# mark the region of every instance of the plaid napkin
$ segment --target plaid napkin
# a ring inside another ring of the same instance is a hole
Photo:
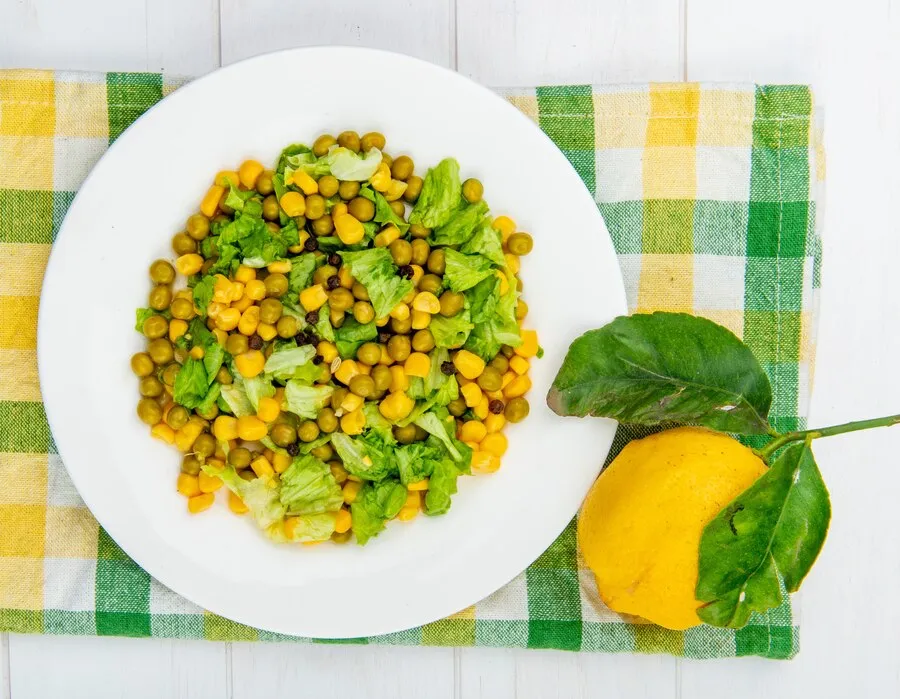
[[[824,178],[823,154],[809,89],[802,86],[657,84],[616,87],[563,86],[503,92],[559,145],[595,196],[617,248],[631,311],[692,311],[724,324],[748,342],[770,375],[774,389],[773,420],[780,430],[802,427],[811,388],[820,254],[817,208]],[[0,70],[0,562],[0,630],[55,634],[151,636],[224,640],[297,640],[243,626],[198,608],[160,585],[131,561],[92,518],[67,477],[46,423],[36,371],[36,316],[43,272],[52,241],[77,188],[104,150],[135,118],[178,85],[156,74],[82,74]],[[736,631],[699,627],[680,633],[626,620],[604,608],[576,551],[574,522],[524,573],[490,597],[448,619],[387,636],[352,641],[362,643],[524,647],[592,651],[666,652],[689,657],[748,655],[787,659],[798,651],[798,626],[787,602]]]

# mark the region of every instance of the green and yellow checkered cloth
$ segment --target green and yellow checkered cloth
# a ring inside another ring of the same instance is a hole
[[[503,94],[556,141],[595,196],[619,255],[631,311],[688,311],[707,316],[744,337],[768,371],[774,388],[773,420],[780,430],[801,427],[808,403],[812,373],[820,252],[817,210],[823,182],[823,159],[810,90],[801,86],[658,84],[620,87],[567,86],[508,91]],[[160,585],[131,561],[94,521],[67,477],[46,423],[36,371],[36,316],[43,272],[51,244],[76,190],[105,148],[138,116],[178,85],[155,74],[81,74],[0,70],[0,598],[0,630],[55,634],[116,635],[235,640],[296,640],[242,626],[200,609]],[[665,652],[692,657],[748,655],[787,659],[797,652],[798,627],[787,602],[738,631],[698,627],[681,633],[626,621],[603,606],[576,551],[573,525],[525,572],[490,597],[446,620],[387,636],[355,640],[363,643],[525,647],[593,651]]]

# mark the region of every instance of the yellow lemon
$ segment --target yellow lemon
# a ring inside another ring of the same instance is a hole
[[[629,443],[595,482],[583,505],[578,524],[578,541],[586,563],[594,573],[602,602],[616,612],[638,616],[670,629],[681,630],[700,624],[694,595],[698,572],[698,549],[703,528],[720,510],[756,480],[766,469],[765,463],[748,448],[728,436],[700,428],[684,427],[661,432]]]

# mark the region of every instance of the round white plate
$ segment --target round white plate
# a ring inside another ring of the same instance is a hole
[[[249,625],[300,636],[339,638],[389,633],[439,619],[483,599],[513,578],[545,550],[571,519],[605,459],[616,427],[610,420],[559,418],[545,406],[545,395],[572,339],[626,312],[624,290],[611,241],[594,201],[562,153],[532,122],[499,96],[455,73],[409,57],[366,49],[332,47],[299,49],[261,56],[218,70],[179,89],[145,114],[115,142],[91,173],[72,204],[50,256],[41,299],[38,346],[41,386],[51,428],[65,465],[86,504],[115,541],[159,582],[208,610]],[[534,252],[523,260],[524,297],[530,308],[527,325],[538,330],[545,358],[533,361],[530,417],[509,430],[510,447],[497,474],[462,479],[448,515],[393,524],[368,546],[277,546],[263,538],[250,520],[233,516],[222,502],[201,516],[191,516],[173,486],[181,458],[175,449],[151,438],[134,413],[138,395],[128,359],[144,345],[134,328],[134,308],[146,305],[149,264],[158,257],[171,258],[170,240],[196,208],[214,173],[253,158],[272,163],[285,145],[348,129],[384,132],[389,154],[410,153],[421,171],[450,155],[460,160],[463,177],[480,177],[493,215],[507,213],[535,238]]]

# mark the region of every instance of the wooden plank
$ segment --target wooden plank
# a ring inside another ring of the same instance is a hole
[[[897,412],[896,398],[900,385],[895,365],[900,345],[900,334],[894,321],[900,312],[896,263],[900,250],[894,203],[900,180],[895,164],[900,156],[900,100],[894,67],[900,63],[900,21],[895,4],[886,0],[858,3],[850,13],[844,7],[807,0],[791,3],[769,0],[744,4],[690,0],[687,27],[688,78],[695,80],[811,83],[825,107],[828,191],[824,237],[822,307],[811,424],[817,426]],[[892,496],[900,486],[900,474],[892,468],[898,431],[880,430],[817,441],[814,451],[833,498],[833,522],[823,553],[802,590],[801,654],[790,664],[748,660],[682,664],[683,696],[709,696],[727,686],[732,696],[896,696],[900,691],[900,679],[893,651],[900,643],[900,601],[895,594],[900,568],[889,533],[900,528],[900,514]]]
[[[0,0],[0,67],[24,67],[98,71],[164,71],[186,75],[202,74],[218,65],[218,15],[217,0],[200,0],[185,3],[174,0],[88,0],[75,3],[50,0]]]
[[[451,65],[451,38],[449,29],[451,17],[452,0],[381,0],[377,3],[360,0],[330,0],[326,2],[284,2],[280,0],[221,0],[222,62],[226,64],[257,54],[290,47],[339,44],[380,48],[408,54],[442,65]],[[327,66],[298,66],[298,70],[327,70]]]
[[[586,699],[599,696],[657,699],[675,698],[676,692],[677,659],[664,656],[651,656],[584,654],[548,651],[499,649],[460,649],[459,699]]]
[[[9,638],[11,698],[16,699],[43,699],[47,697],[80,696],[102,699],[120,697],[156,699],[160,697],[187,698],[205,697],[226,699],[226,684],[225,645],[204,641],[91,637],[63,637],[11,634]]]
[[[233,699],[313,697],[317,699],[335,699],[347,697],[365,697],[369,699],[450,699],[454,696],[454,675],[453,650],[448,648],[406,648],[402,647],[236,643],[232,645]]]
[[[551,7],[543,0],[457,0],[458,70],[484,84],[494,86],[525,86],[568,83],[605,83],[682,80],[682,62],[680,56],[680,0],[554,0]]]

